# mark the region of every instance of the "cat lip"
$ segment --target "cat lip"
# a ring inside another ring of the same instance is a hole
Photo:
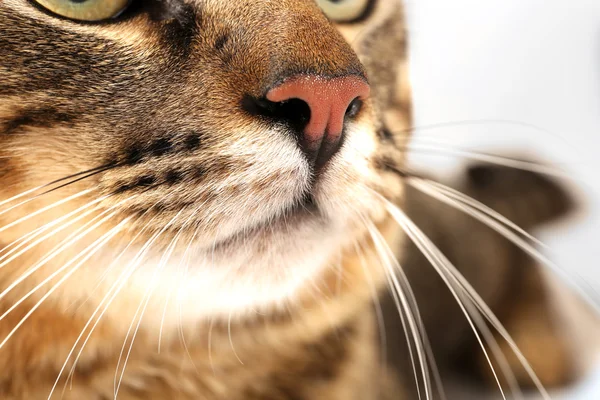
[[[210,248],[214,250],[223,249],[228,247],[245,238],[251,237],[261,233],[270,228],[277,226],[292,226],[305,219],[318,217],[320,214],[319,208],[312,194],[307,192],[301,199],[291,206],[286,208],[267,219],[250,226],[245,227],[218,241]]]

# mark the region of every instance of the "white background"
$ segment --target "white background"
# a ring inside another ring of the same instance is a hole
[[[575,277],[579,277],[600,292],[600,0],[407,0],[411,49],[411,66],[416,110],[416,137],[445,142],[453,146],[490,151],[522,150],[558,165],[579,181],[578,186],[587,204],[586,215],[573,223],[543,232],[543,240],[552,247],[552,259]],[[449,173],[464,160],[413,152],[413,163],[443,173]],[[591,379],[579,394],[567,394],[564,399],[600,399],[600,384]]]

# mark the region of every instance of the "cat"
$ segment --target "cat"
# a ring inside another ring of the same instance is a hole
[[[406,188],[405,146],[411,127],[411,106],[407,59],[407,38],[403,7],[397,0],[86,0],[1,0],[0,5],[0,331],[0,399],[272,399],[410,399],[412,390],[382,362],[373,298],[387,285],[386,248],[401,253],[407,240],[391,211],[403,206]]]

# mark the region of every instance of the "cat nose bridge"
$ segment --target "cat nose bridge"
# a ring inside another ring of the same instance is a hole
[[[356,117],[370,94],[370,88],[363,65],[350,45],[320,10],[314,1],[301,1],[293,3],[297,11],[293,17],[282,8],[274,4],[278,23],[261,26],[261,36],[267,36],[271,39],[268,46],[261,40],[256,41],[254,54],[256,62],[252,64],[252,72],[259,71],[255,76],[254,85],[242,95],[242,108],[249,113],[287,127],[286,132],[294,137],[299,147],[312,167],[318,170],[342,147],[346,124]]]
[[[338,30],[325,16],[318,5],[313,1],[303,1],[293,0],[295,11],[292,15],[286,8],[280,8],[276,14],[278,24],[269,24],[262,35],[268,35],[271,39],[271,44],[266,50],[268,54],[271,84],[296,75],[302,74],[333,77],[352,74],[365,76],[365,70],[354,50]]]

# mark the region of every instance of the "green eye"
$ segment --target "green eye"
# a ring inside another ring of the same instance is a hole
[[[317,4],[321,7],[326,15],[332,20],[336,22],[347,22],[359,19],[366,13],[373,0],[317,0]]]
[[[113,18],[117,16],[126,9],[131,0],[34,0],[39,4],[51,12],[60,16],[71,19],[81,21],[95,22]]]

